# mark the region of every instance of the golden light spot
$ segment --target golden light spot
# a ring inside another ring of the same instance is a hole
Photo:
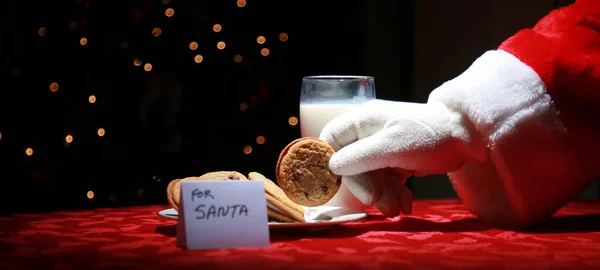
[[[33,150],[32,148],[28,148],[25,150],[25,154],[28,156],[34,155],[33,154]]]
[[[168,5],[170,2],[170,0],[162,0],[162,2],[164,5]]]
[[[220,40],[217,44],[217,48],[220,50],[223,50],[225,47],[226,46],[225,42],[221,41]]]
[[[150,63],[146,63],[144,66],[144,70],[148,72],[152,70],[152,64]]]
[[[89,103],[93,104],[94,103],[96,102],[96,97],[94,95],[90,95],[88,99]]]
[[[258,136],[256,139],[257,144],[261,145],[265,143],[266,140],[264,136]]]
[[[196,50],[198,47],[198,43],[194,41],[190,43],[189,46],[190,50]]]
[[[67,143],[71,143],[73,140],[73,136],[71,135],[67,135],[65,138],[65,142]]]
[[[50,85],[50,87],[49,87],[51,92],[57,92],[59,88],[59,87],[58,83],[54,82],[53,81]]]
[[[165,15],[168,17],[172,17],[174,14],[174,9],[172,8],[167,8],[165,11]]]
[[[105,130],[103,128],[99,128],[97,132],[97,134],[99,137],[103,137],[105,134]]]
[[[252,151],[252,147],[250,145],[246,145],[243,149],[243,152],[246,154],[250,154]]]
[[[296,126],[298,123],[298,118],[294,116],[293,116],[289,118],[288,121],[289,125],[294,126]]]
[[[135,66],[140,66],[142,62],[142,60],[138,58],[135,58],[133,62]]]
[[[123,49],[124,50],[128,48],[128,43],[127,41],[123,41],[120,46],[122,50]]]
[[[246,6],[246,0],[237,0],[237,6],[241,8]]]
[[[139,198],[140,197],[141,198],[145,196],[145,191],[142,189],[140,189],[137,194]]]
[[[92,199],[93,199],[95,195],[93,191],[89,190],[91,191],[88,191],[86,195],[87,195],[87,198],[91,200]]]
[[[263,36],[258,36],[256,40],[258,44],[264,44],[266,42],[266,38]]]
[[[215,24],[213,27],[213,31],[216,32],[220,32],[222,30],[222,26],[219,24]]]
[[[71,30],[75,30],[75,29],[77,26],[76,22],[72,21],[71,23],[70,21],[69,28]]]
[[[38,31],[38,34],[41,36],[45,36],[47,33],[47,28],[45,27],[40,27]]]
[[[87,38],[83,37],[80,39],[80,45],[84,46],[87,45],[88,41]]]
[[[248,103],[244,102],[241,102],[239,105],[239,107],[240,111],[244,112],[245,111],[248,109]]]
[[[268,56],[270,54],[270,50],[268,48],[265,48],[261,49],[261,55],[264,56]]]
[[[158,27],[155,27],[152,31],[152,35],[156,37],[160,36],[162,34],[162,30]]]
[[[194,57],[194,61],[197,63],[201,63],[203,60],[203,56],[199,54]]]
[[[289,37],[287,33],[281,33],[279,36],[280,41],[284,42],[288,40]]]
[[[240,55],[238,54],[234,56],[234,62],[239,63],[243,60],[243,57]]]
[[[0,141],[2,138],[2,133],[0,133]]]

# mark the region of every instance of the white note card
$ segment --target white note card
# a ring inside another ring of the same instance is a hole
[[[177,230],[177,244],[186,246],[190,250],[232,248],[257,248],[268,247],[270,243],[267,211],[264,185],[263,181],[254,180],[250,181],[189,181],[181,182],[181,203],[179,208]]]

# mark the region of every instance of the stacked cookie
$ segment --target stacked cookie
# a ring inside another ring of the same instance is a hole
[[[285,194],[274,182],[257,172],[253,172],[249,173],[248,177],[236,171],[219,171],[215,172],[209,172],[197,177],[188,177],[181,179],[172,180],[167,187],[167,196],[169,204],[178,212],[181,199],[180,200],[181,181],[204,181],[208,180],[223,181],[238,181],[263,180],[265,188],[265,195],[267,203],[267,211],[270,221],[283,222],[305,222],[304,215],[304,210],[302,206],[295,203],[288,198]]]

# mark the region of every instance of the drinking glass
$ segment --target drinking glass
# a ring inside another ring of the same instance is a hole
[[[367,101],[375,98],[375,87],[373,77],[367,76],[351,76],[332,75],[328,76],[312,76],[304,77],[302,81],[300,104],[300,128],[302,137],[313,137],[318,138],[323,127],[334,118],[354,108]]]
[[[329,76],[312,76],[304,77],[302,81],[300,104],[300,128],[302,137],[312,137],[319,138],[321,131],[327,123],[336,117],[359,106],[369,100],[375,99],[376,97],[374,78],[369,76],[349,76],[331,75]],[[364,211],[365,207],[349,190],[342,179],[342,183],[339,190],[333,198],[324,205],[342,207],[359,211]]]

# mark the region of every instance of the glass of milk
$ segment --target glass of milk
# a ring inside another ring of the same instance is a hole
[[[367,76],[354,76],[330,75],[328,76],[312,76],[304,77],[302,81],[300,104],[300,128],[302,137],[312,137],[319,138],[321,131],[327,123],[336,117],[357,107],[365,102],[376,98],[376,91],[373,77]],[[348,189],[342,179],[342,184],[338,193],[325,205],[330,206],[337,206],[362,211],[366,207],[356,199]]]
[[[304,77],[302,81],[300,104],[300,128],[302,137],[313,137],[318,138],[323,127],[334,118],[350,110],[371,99],[375,99],[375,87],[373,77],[367,76],[353,76],[332,75],[328,76],[312,76]]]

